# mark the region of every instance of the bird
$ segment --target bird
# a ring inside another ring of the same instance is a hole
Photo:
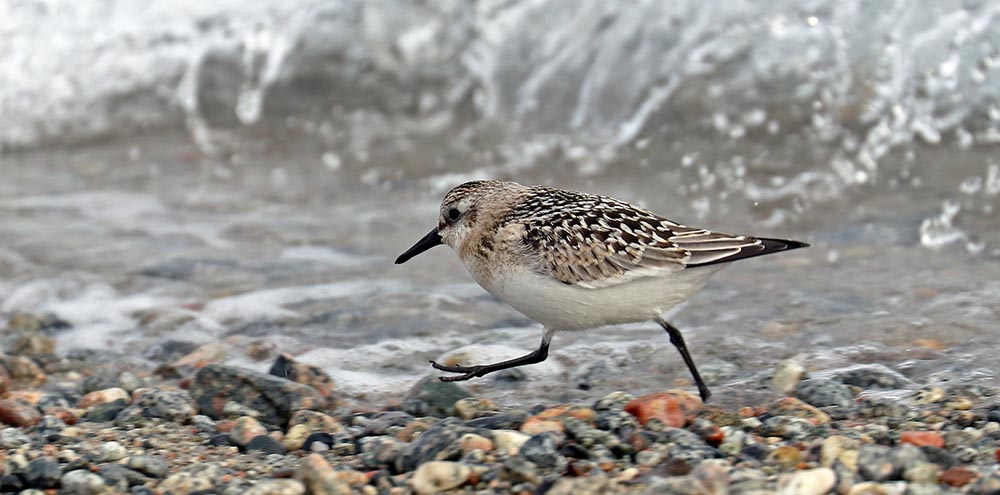
[[[452,247],[479,286],[544,327],[540,347],[526,355],[497,363],[465,366],[430,363],[436,369],[453,375],[439,377],[443,381],[463,381],[514,367],[540,363],[547,358],[551,339],[556,332],[591,329],[611,325],[656,321],[667,333],[694,380],[703,403],[712,395],[699,373],[680,331],[663,317],[665,313],[701,289],[710,276],[733,261],[807,247],[802,241],[735,235],[682,225],[641,207],[614,198],[538,185],[530,186],[502,180],[476,180],[459,184],[446,194],[440,206],[436,227],[394,260],[399,265],[442,243]]]

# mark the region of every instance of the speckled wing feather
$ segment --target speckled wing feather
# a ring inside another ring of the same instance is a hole
[[[660,276],[692,266],[718,263],[739,255],[745,250],[762,247],[760,241],[746,236],[736,236],[686,227],[648,211],[612,198],[536,186],[525,199],[513,209],[505,221],[523,224],[525,249],[538,255],[539,269],[562,282],[588,288],[608,287],[638,278]]]

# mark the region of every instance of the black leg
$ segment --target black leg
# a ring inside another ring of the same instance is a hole
[[[671,343],[677,348],[694,379],[698,388],[700,396],[703,402],[707,402],[711,395],[711,393],[700,376],[695,364],[689,353],[680,331],[662,318],[655,320],[666,330],[669,335]]]
[[[484,365],[464,366],[448,366],[439,364],[433,361],[430,362],[434,368],[442,371],[454,373],[462,373],[462,375],[456,376],[440,377],[440,381],[464,381],[476,377],[481,377],[487,374],[502,370],[524,365],[535,364],[542,362],[547,358],[549,344],[552,335],[552,331],[546,330],[539,348],[529,354],[509,360],[491,364]]]

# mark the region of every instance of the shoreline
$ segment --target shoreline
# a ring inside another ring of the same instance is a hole
[[[637,397],[621,390],[592,401],[540,405],[533,408],[505,407],[456,385],[426,378],[396,400],[381,404],[347,405],[323,370],[278,354],[268,374],[216,363],[197,352],[154,370],[129,370],[127,362],[85,353],[53,355],[54,339],[35,329],[6,335],[0,375],[0,448],[2,453],[0,492],[40,493],[233,494],[305,494],[520,493],[524,494],[675,493],[701,494],[772,493],[816,495],[995,493],[1000,489],[1000,397],[993,388],[955,384],[946,387],[917,384],[883,365],[861,365],[841,372],[811,371],[791,360],[777,364],[771,385],[786,397],[740,407],[707,406],[689,392],[673,390]]]

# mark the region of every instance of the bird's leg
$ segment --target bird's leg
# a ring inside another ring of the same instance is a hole
[[[464,381],[476,377],[481,377],[487,374],[502,370],[524,365],[535,364],[542,362],[547,358],[550,340],[553,332],[546,329],[539,348],[529,354],[516,358],[492,364],[468,366],[448,366],[439,364],[433,361],[430,362],[434,368],[442,371],[454,373],[462,373],[462,375],[454,376],[440,377],[440,381]]]
[[[666,330],[669,335],[671,343],[677,348],[694,379],[698,388],[700,396],[703,402],[707,402],[711,395],[711,393],[701,377],[692,358],[689,353],[681,333],[678,329],[660,317],[655,320]]]

